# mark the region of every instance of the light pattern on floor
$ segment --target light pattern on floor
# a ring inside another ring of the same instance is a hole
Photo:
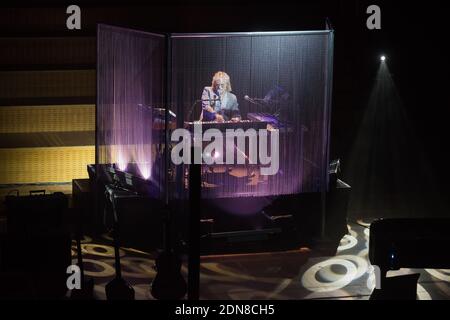
[[[375,285],[375,277],[368,258],[369,228],[361,224],[350,224],[349,233],[342,238],[335,256],[310,257],[302,262],[297,257],[286,255],[285,259],[251,261],[253,260],[231,259],[212,261],[208,260],[201,264],[201,274],[200,295],[201,299],[281,299],[285,300],[310,299],[368,299]],[[106,299],[104,287],[114,276],[114,253],[109,236],[104,236],[98,243],[87,237],[83,239],[82,249],[86,275],[93,278],[95,282],[95,298]],[[153,299],[149,291],[152,280],[156,274],[154,267],[154,255],[130,248],[121,248],[120,252],[123,277],[134,287],[137,300]],[[389,271],[388,276],[412,273],[420,273],[417,295],[418,299],[450,299],[450,270],[426,269],[402,269],[398,271]],[[182,273],[187,279],[187,269],[184,263]],[[76,246],[72,251],[74,262],[76,262]]]

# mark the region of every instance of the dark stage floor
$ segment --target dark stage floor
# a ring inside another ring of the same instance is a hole
[[[350,233],[342,238],[336,254],[332,256],[306,248],[274,254],[249,254],[202,257],[200,299],[224,299],[228,300],[251,299],[337,299],[364,300],[368,299],[375,284],[374,274],[370,270],[368,255],[369,229],[367,223],[360,222],[348,224]],[[105,286],[114,276],[114,253],[111,239],[107,234],[99,238],[84,237],[82,245],[86,274],[95,281],[94,294],[96,299],[106,299]],[[149,291],[151,281],[155,276],[154,263],[155,253],[149,253],[127,248],[121,248],[123,276],[134,287],[136,298],[142,300],[153,299]],[[420,273],[417,298],[422,300],[437,299],[450,299],[450,270],[436,269],[403,269],[389,272],[387,276],[412,273]],[[21,194],[25,195],[31,190],[37,189],[42,186],[31,185],[26,187],[6,186],[0,189],[1,199],[13,189],[19,189]],[[71,184],[62,185],[44,186],[48,193],[60,191],[70,194]],[[76,247],[73,241],[72,248],[73,263],[76,263]],[[0,214],[0,231],[5,227],[5,217]],[[187,263],[183,264],[182,273],[187,276]]]
[[[335,256],[323,256],[307,249],[270,255],[236,255],[208,257],[202,257],[200,295],[200,299],[222,299],[229,300],[252,299],[267,299],[271,300],[282,299],[292,300],[303,299],[330,299],[367,300],[376,282],[368,260],[368,252],[369,230],[367,225],[353,223],[349,225],[350,234],[344,236]],[[82,247],[87,275],[95,280],[95,298],[105,300],[105,285],[114,277],[113,250],[110,238],[105,235],[100,239],[84,238]],[[154,267],[154,255],[122,247],[121,252],[124,278],[134,287],[137,300],[153,299],[149,292],[150,283],[155,274]],[[387,276],[420,272],[417,298],[421,300],[440,299],[450,299],[450,270],[422,269],[403,269],[399,271],[389,272]],[[183,275],[187,275],[186,263],[182,268]],[[75,264],[75,250],[73,252]]]

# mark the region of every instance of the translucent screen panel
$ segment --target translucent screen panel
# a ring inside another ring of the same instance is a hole
[[[327,184],[328,140],[330,109],[330,95],[332,56],[332,32],[234,34],[172,35],[171,105],[177,115],[177,127],[186,129],[194,136],[195,121],[201,120],[201,132],[197,139],[202,151],[202,198],[212,198],[279,195],[323,191]],[[182,192],[185,185],[186,169],[178,166],[176,171],[178,191]],[[222,131],[223,146],[211,145],[219,135]],[[226,141],[228,128],[235,136],[232,140]],[[238,153],[244,157],[244,163],[237,161]],[[234,152],[228,159],[235,159],[229,163],[227,156],[230,151]],[[219,74],[213,84],[213,77],[220,71],[224,72]],[[239,145],[239,136],[244,137]]]
[[[155,182],[161,188],[163,184],[164,170],[161,144],[164,140],[163,106],[164,86],[165,38],[160,35],[141,32],[104,25],[99,25],[97,36],[97,98],[96,121],[97,130],[96,137],[96,163],[101,164],[112,164],[121,170]]]

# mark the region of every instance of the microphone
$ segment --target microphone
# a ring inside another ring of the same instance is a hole
[[[256,102],[251,98],[247,95],[246,96],[245,94],[244,99],[254,104],[256,104]]]
[[[265,106],[263,105],[262,104],[255,101],[257,99],[255,98],[256,99],[251,98],[247,95],[245,95],[244,98],[246,100],[253,104],[260,106]]]

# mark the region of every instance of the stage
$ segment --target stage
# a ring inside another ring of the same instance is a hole
[[[349,223],[349,234],[343,237],[336,253],[332,255],[324,249],[299,248],[295,250],[274,253],[201,256],[200,293],[200,300],[291,300],[314,299],[349,300],[368,300],[375,286],[375,277],[368,260],[368,231],[367,224]],[[111,239],[107,234],[97,240],[85,235],[82,245],[86,276],[94,278],[94,298],[101,300],[105,300],[105,285],[114,277],[114,259]],[[137,300],[154,300],[149,291],[151,282],[156,274],[154,267],[155,252],[148,253],[130,248],[121,248],[120,253],[122,257],[123,276],[135,289]],[[415,273],[420,273],[417,290],[417,300],[450,300],[450,275],[448,270],[422,269],[402,269],[389,272],[388,276]],[[187,264],[185,260],[182,269],[183,276],[187,277]],[[73,258],[75,263],[75,246],[73,245]]]

